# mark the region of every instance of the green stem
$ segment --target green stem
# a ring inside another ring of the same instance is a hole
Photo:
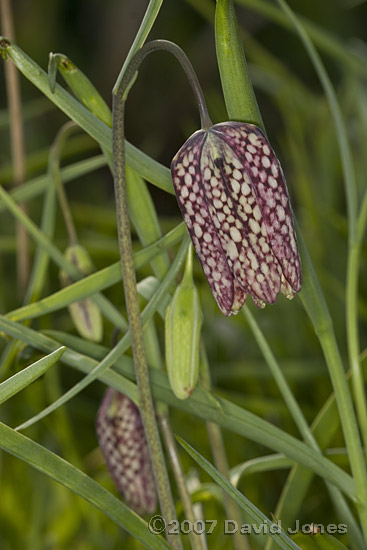
[[[196,99],[200,115],[202,129],[207,130],[213,125],[210,119],[207,108],[205,99],[199,81],[191,63],[186,55],[181,48],[172,42],[164,40],[155,40],[146,44],[135,54],[121,79],[116,84],[113,90],[114,97],[120,95],[123,101],[125,93],[127,95],[133,82],[136,77],[139,66],[146,56],[154,51],[161,50],[169,52],[177,58],[187,77]]]
[[[240,37],[238,24],[232,0],[217,0],[215,15],[216,51],[223,92],[228,115],[230,119],[248,122],[256,125],[265,130],[261,115],[257,103],[250,77],[248,72],[246,59]]]
[[[318,453],[323,454],[315,436],[307,422],[301,410],[273,353],[265,337],[248,307],[245,305],[242,310],[247,321],[252,331],[260,349],[268,365],[291,414],[293,419],[306,443]],[[336,510],[340,519],[348,525],[348,529],[355,526],[355,520],[342,493],[335,486],[328,482],[326,482],[327,487]],[[273,542],[270,538],[267,544],[267,549],[273,548]]]
[[[334,389],[350,463],[357,489],[357,500],[356,504],[365,538],[367,541],[367,483],[366,466],[351,397],[344,368],[338,347],[330,315],[309,255],[301,234],[298,235],[302,258],[304,275],[303,287],[299,295],[304,307],[312,322],[322,348]]]
[[[147,8],[142,22],[136,35],[132,45],[122,67],[116,82],[115,86],[116,90],[120,85],[120,84],[129,64],[135,54],[143,45],[160,10],[163,0],[150,0],[149,4]]]
[[[185,515],[185,520],[187,520],[193,525],[196,520],[190,495],[187,487],[186,482],[178,452],[176,442],[173,436],[168,414],[168,406],[161,404],[162,406],[161,411],[158,415],[159,420],[165,444],[167,450],[176,484],[178,489]],[[193,530],[189,534],[192,550],[205,550],[205,539],[198,533]]]
[[[351,466],[357,489],[358,500],[357,505],[361,524],[367,541],[367,473],[353,405],[329,312],[300,231],[299,240],[303,264],[303,286],[300,296],[304,306],[311,320],[322,347],[336,396],[343,430]],[[344,125],[334,91],[327,74],[316,51],[302,27],[284,0],[277,1],[293,22],[309,54],[324,88],[329,102],[334,119],[342,158],[346,196],[348,205],[349,233],[349,242],[353,243],[355,239],[356,192],[354,182],[354,173]],[[221,78],[228,80],[230,73],[226,71],[225,59],[228,51],[233,51],[233,57],[241,56],[241,52],[237,45],[239,38],[237,33],[233,35],[228,34],[217,34],[217,41],[218,61],[221,66]],[[249,110],[247,106],[243,107],[237,98],[232,99],[225,82],[222,90],[227,93],[226,102],[230,104],[237,119],[245,119]],[[226,17],[235,18],[234,9],[225,9]],[[221,3],[222,7],[233,0],[217,0],[217,11]],[[230,24],[224,20],[223,24],[237,30],[237,26],[231,20]],[[242,63],[243,70],[247,72],[246,65]],[[258,107],[253,101],[253,110]],[[251,101],[252,94],[248,97]]]
[[[127,199],[124,132],[125,86],[129,86],[132,78],[137,70],[135,65],[132,75],[128,75],[128,79],[123,79],[121,85],[114,89],[113,98],[113,152],[116,207],[118,227],[119,247],[122,269],[125,297],[126,302],[139,396],[139,407],[145,431],[153,467],[162,514],[168,524],[172,520],[176,519],[176,515],[163,453],[158,430],[150,387],[149,374],[145,355],[143,331],[140,314],[139,301],[137,290],[132,248]],[[182,548],[181,539],[170,534],[166,530],[166,536],[172,547],[178,549]]]
[[[205,100],[199,82],[190,62],[182,50],[174,44],[167,41],[157,40],[144,45],[131,60],[123,73],[118,80],[113,90],[113,146],[115,191],[120,255],[121,259],[126,303],[128,314],[138,389],[140,410],[150,451],[161,506],[163,515],[167,521],[175,518],[175,512],[157,426],[155,419],[153,402],[151,394],[148,370],[145,353],[144,342],[140,313],[133,258],[128,210],[126,180],[124,118],[125,104],[128,93],[137,75],[138,68],[145,57],[154,51],[163,49],[173,54],[179,61],[187,76],[196,98],[200,114],[202,128],[206,129],[212,126],[207,110]],[[174,548],[181,546],[181,541],[176,537],[166,536]]]
[[[207,421],[206,425],[212,453],[214,460],[215,466],[226,479],[230,480],[230,473],[227,456],[225,448],[221,429],[216,423]],[[238,525],[242,525],[243,520],[241,512],[235,501],[223,490],[223,500],[227,518],[235,521]],[[204,343],[201,341],[201,363],[200,376],[203,387],[210,392],[212,391],[212,385],[208,360]],[[249,545],[246,537],[238,531],[233,535],[233,543],[236,550],[249,550]]]
[[[292,22],[311,59],[327,97],[334,120],[342,163],[348,215],[349,241],[349,248],[347,281],[347,335],[352,337],[352,342],[348,341],[349,354],[354,370],[355,386],[363,379],[358,358],[359,349],[357,332],[356,292],[358,275],[358,258],[359,254],[357,240],[357,195],[354,170],[347,134],[335,92],[319,55],[304,29],[291,9],[284,0],[277,0],[278,4]],[[364,534],[367,541],[367,471],[352,401],[332,324],[325,330],[317,330],[318,319],[314,319],[314,323],[328,366],[336,396],[345,439],[349,454],[352,472],[356,481],[359,501],[358,510]],[[366,426],[366,404],[364,392],[357,388],[358,409],[363,421],[363,430]],[[310,271],[311,277],[315,276],[312,265]],[[317,284],[317,291],[322,292]],[[323,325],[323,314],[320,319]]]
[[[351,244],[349,248],[347,268],[346,317],[348,344],[349,363],[352,371],[352,384],[361,433],[366,456],[367,456],[367,409],[365,388],[362,370],[361,369],[359,333],[358,326],[358,284],[361,249],[367,222],[367,192],[365,192],[357,224],[357,232],[355,242]]]
[[[80,129],[74,122],[70,121],[63,126],[58,133],[51,149],[49,163],[49,172],[53,180],[54,185],[55,185],[66,228],[68,233],[70,244],[75,244],[77,241],[77,235],[75,227],[68,203],[68,202],[65,190],[61,180],[60,169],[60,153],[66,139],[74,132]]]

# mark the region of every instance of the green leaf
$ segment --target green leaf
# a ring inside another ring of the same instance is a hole
[[[281,469],[287,469],[293,466],[295,462],[281,454],[271,454],[273,455],[264,456],[249,460],[230,469],[230,480],[233,486],[237,486],[242,476],[267,471],[271,471]]]
[[[142,543],[147,548],[154,550],[162,550],[171,548],[161,537],[150,533],[147,523],[124,504],[91,478],[55,454],[28,438],[0,422],[0,448],[24,461],[32,467],[71,490],[98,509]]]
[[[239,33],[237,20],[233,4],[233,0],[217,0],[215,18],[216,53],[224,96],[229,119],[237,120],[254,124],[263,129],[264,127],[260,113],[257,104],[251,81],[248,73],[246,61]]]
[[[45,357],[23,369],[23,370],[17,373],[0,384],[0,404],[8,399],[29,385],[42,375],[52,366],[58,361],[63,354],[66,348],[62,346]]]
[[[288,536],[281,532],[277,525],[271,521],[248,499],[233,486],[215,467],[191,446],[180,437],[176,435],[176,438],[181,445],[188,453],[212,478],[227,494],[231,496],[235,501],[257,525],[266,525],[269,529],[269,535],[279,547],[285,550],[293,549],[296,550],[301,550],[299,546],[292,541]]]
[[[32,418],[21,425],[17,429],[23,429],[33,424],[75,396],[112,366],[131,346],[131,339],[130,332],[127,332],[114,348],[107,353],[100,363],[97,364],[86,376],[50,405]],[[163,297],[174,280],[185,256],[188,245],[188,236],[186,235],[176,256],[165,278],[161,283],[142,313],[141,320],[143,326],[148,323],[158,308]]]
[[[120,281],[122,277],[121,272],[121,263],[119,261],[74,283],[63,289],[47,297],[36,302],[9,312],[7,316],[12,319],[17,321],[27,319],[36,318],[40,316],[62,308],[72,303],[92,295],[97,292],[105,289]],[[159,240],[134,254],[134,264],[136,269],[141,268],[153,258],[159,255],[168,248],[176,244],[181,240],[186,231],[185,223],[181,223]]]
[[[17,46],[6,38],[0,36],[0,53],[8,55],[22,74],[70,118],[74,121],[99,143],[102,148],[112,154],[112,130],[95,116],[76,99],[63,89],[60,85],[56,84],[54,93],[50,90],[48,75],[29,57]],[[126,155],[127,163],[146,180],[169,193],[174,194],[170,170],[154,160],[127,142],[126,147]]]
[[[334,537],[326,533],[318,534],[308,534],[298,533],[292,538],[296,543],[300,545],[303,550],[348,550],[348,548]]]
[[[106,165],[106,158],[102,155],[98,155],[88,159],[70,164],[60,170],[60,175],[63,182],[66,183],[89,173]],[[49,184],[50,179],[49,174],[45,174],[27,181],[11,190],[10,195],[17,203],[21,202],[25,202],[38,196],[43,193]],[[7,207],[0,198],[0,212],[4,211]]]
[[[302,442],[275,426],[252,413],[221,397],[215,396],[219,406],[213,403],[213,398],[208,397],[207,393],[196,387],[190,398],[183,402],[175,397],[171,391],[166,373],[151,368],[150,377],[154,399],[164,402],[187,413],[216,423],[229,430],[266,446],[276,452],[282,453],[296,462],[305,466],[322,477],[332,482],[353,500],[355,500],[356,488],[352,478],[343,470],[324,457],[319,455]],[[135,380],[135,374],[131,358],[123,356],[116,359],[115,354],[112,370],[108,371],[101,370],[93,373],[99,379],[121,391],[133,400],[136,399],[136,386],[128,380]],[[39,349],[49,352],[59,347],[60,343],[37,332],[0,316],[0,330],[11,336]],[[83,353],[78,353],[71,349],[67,349],[62,357],[62,361],[83,372],[89,373],[98,363]],[[106,348],[87,342],[88,350],[98,349],[101,358],[105,357]]]
[[[367,75],[367,66],[365,58],[355,50],[350,47],[343,41],[312,21],[300,15],[297,15],[309,35],[318,47],[336,59],[342,61],[347,69],[351,69],[363,75]],[[291,22],[279,8],[272,3],[266,0],[236,0],[238,4],[246,7],[266,17],[272,21],[277,23],[283,27],[288,29],[292,32],[296,32]]]

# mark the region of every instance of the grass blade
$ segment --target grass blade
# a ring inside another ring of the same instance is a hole
[[[306,445],[287,433],[252,413],[219,396],[214,397],[201,389],[196,388],[190,398],[183,402],[175,397],[171,390],[166,373],[151,368],[150,375],[154,398],[194,416],[217,423],[224,428],[248,438],[277,452],[281,453],[333,483],[343,491],[350,499],[355,500],[356,488],[352,478],[343,470],[324,457],[319,455]],[[126,356],[121,356],[114,364],[111,371],[99,372],[97,377],[102,381],[106,382],[131,398],[136,400],[136,386],[128,380],[136,380],[132,360]],[[60,343],[35,331],[0,316],[0,329],[10,336],[25,342],[32,346],[47,352],[52,351],[59,347]],[[83,372],[89,373],[98,363],[84,354],[78,353],[71,349],[67,349],[62,357],[62,361]],[[98,350],[99,357],[103,358],[107,351],[105,347],[87,344],[89,350]]]
[[[294,543],[289,537],[280,531],[279,527],[271,521],[249,500],[232,485],[218,470],[189,444],[180,437],[176,436],[178,441],[187,452],[197,463],[200,467],[204,469],[221,488],[234,499],[237,504],[255,521],[258,526],[267,525],[269,534],[277,545],[284,550],[301,550],[299,546]]]
[[[11,397],[29,385],[42,375],[52,366],[58,361],[63,354],[66,348],[62,346],[45,357],[23,369],[23,370],[17,373],[0,384],[0,404],[4,402]]]
[[[101,511],[138,540],[147,548],[154,550],[166,550],[170,548],[162,538],[150,533],[146,522],[133,512],[124,504],[91,478],[52,452],[0,422],[0,448],[24,461],[32,467],[71,490]]]
[[[50,90],[48,75],[30,58],[17,46],[4,37],[0,37],[0,51],[4,56],[8,55],[17,67],[29,81],[33,83],[40,91],[54,103],[70,118],[74,121],[99,143],[102,148],[112,154],[112,132],[110,128],[96,117],[77,100],[68,93],[58,84],[56,84],[54,93]],[[126,143],[126,151],[127,163],[145,179],[163,190],[172,194],[174,193],[169,169],[158,163],[129,143]]]

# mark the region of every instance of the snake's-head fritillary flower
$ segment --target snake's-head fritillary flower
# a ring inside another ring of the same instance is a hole
[[[249,293],[257,307],[264,307],[266,303],[274,303],[280,291],[291,299],[300,290],[302,280],[301,267],[287,188],[280,164],[267,139],[259,128],[251,124],[236,122],[225,122],[213,126],[208,130],[197,131],[186,141],[173,160],[171,166],[173,182],[178,202],[194,246],[213,294],[222,312],[226,315],[237,314]]]
[[[127,397],[113,388],[108,388],[97,414],[96,427],[97,437],[109,470],[118,489],[122,494],[128,506],[139,514],[151,514],[156,510],[157,504],[155,484],[145,435],[140,412],[134,403]]]

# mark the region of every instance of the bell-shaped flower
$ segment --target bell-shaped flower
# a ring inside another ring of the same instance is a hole
[[[134,403],[128,397],[110,387],[106,393],[97,414],[96,429],[98,440],[109,470],[117,487],[130,507],[139,514],[150,514],[154,512],[157,506],[155,483],[146,439],[140,412]]]
[[[264,307],[266,303],[274,303],[280,291],[291,299],[300,290],[302,281],[301,266],[287,188],[280,164],[267,139],[259,128],[251,124],[236,122],[227,122],[214,125],[208,130],[197,131],[189,138],[176,155],[171,164],[173,182],[178,202],[194,246],[213,294],[221,311],[226,315],[237,314],[249,293],[257,307]]]

